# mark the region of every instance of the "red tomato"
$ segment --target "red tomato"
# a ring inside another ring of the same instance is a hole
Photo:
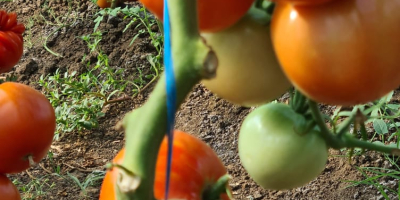
[[[8,13],[4,10],[0,10],[0,74],[9,71],[13,66],[17,64],[21,57],[23,52],[23,40],[22,35],[25,30],[24,25],[17,22],[17,13]]]
[[[299,90],[313,100],[330,104],[345,105],[352,105],[364,103],[380,98],[400,85],[400,75],[399,58],[400,46],[400,0],[339,0],[315,6],[296,7],[290,4],[277,4],[272,19],[272,37],[277,56],[286,75]]]
[[[1,121],[0,126],[0,173],[18,173],[30,167],[29,163],[28,156],[32,156],[35,162],[39,162],[46,154],[52,142],[56,126],[54,109],[44,95],[30,87],[22,84],[10,82],[7,82],[0,85],[0,117]]]
[[[21,198],[17,188],[16,187],[5,175],[1,174],[0,175],[0,191],[1,199],[8,200],[21,200]]]
[[[224,29],[232,25],[238,21],[249,9],[255,0],[197,0],[198,4],[199,26],[200,30],[204,32],[216,32]],[[139,0],[143,5],[153,13],[160,19],[162,20],[163,16],[163,0]]]
[[[202,192],[209,186],[216,182],[219,178],[227,173],[226,169],[213,150],[205,143],[193,136],[175,129],[174,135],[173,150],[173,158],[170,185],[169,197],[172,199],[201,200]],[[158,160],[156,166],[154,190],[156,199],[164,199],[167,146],[167,140],[165,137],[159,149]],[[117,171],[114,169],[107,172],[103,181],[100,193],[100,200],[116,200],[114,186],[117,175]],[[114,163],[122,163],[125,151],[125,149],[122,149],[113,160]],[[222,194],[220,199],[225,200],[229,199],[226,194]]]

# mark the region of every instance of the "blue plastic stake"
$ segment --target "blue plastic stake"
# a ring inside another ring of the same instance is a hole
[[[173,66],[173,62],[171,50],[170,23],[168,5],[168,0],[164,0],[164,17],[163,15],[164,21],[164,61],[166,81],[167,101],[167,127],[168,145],[167,168],[166,176],[165,199],[168,200],[169,190],[170,174],[172,162],[172,158],[173,134],[175,119],[176,95],[176,86]]]

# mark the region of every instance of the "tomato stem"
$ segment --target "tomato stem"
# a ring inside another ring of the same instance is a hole
[[[347,133],[352,123],[353,124],[354,122],[356,117],[356,113],[353,113],[351,116],[344,121],[343,121],[341,125],[337,130],[337,135],[338,137],[342,137],[345,133]]]
[[[339,139],[341,138],[337,137],[334,135],[332,133],[327,126],[326,127],[325,121],[320,111],[317,103],[311,100],[308,100],[309,107],[311,111],[313,117],[315,121],[320,129],[321,136],[324,138],[328,145],[329,146],[336,149],[341,149],[339,148],[343,147],[343,142]]]
[[[215,184],[211,185],[211,187],[205,190],[202,196],[202,200],[215,200],[220,199],[220,195],[222,194],[226,194],[231,191],[227,191],[227,187],[228,183],[231,178],[232,177],[227,174],[219,178]]]
[[[345,145],[344,146],[344,147],[351,148],[360,148],[372,150],[389,154],[400,156],[400,149],[398,149],[390,147],[384,145],[374,144],[370,142],[366,141],[359,140],[355,138],[351,135],[349,134],[347,134],[342,137]]]
[[[30,167],[32,167],[36,165],[35,161],[34,160],[32,155],[30,155],[32,154],[28,155],[27,159],[28,159]]]
[[[367,141],[363,141],[353,137],[353,136],[343,129],[348,128],[353,120],[357,118],[357,112],[354,116],[355,118],[351,117],[345,122],[348,123],[344,125],[339,132],[340,134],[335,135],[330,131],[326,125],[321,113],[316,102],[309,100],[309,106],[312,113],[313,117],[317,124],[320,129],[321,136],[323,137],[329,146],[335,149],[350,148],[350,149],[357,148],[367,149],[390,154],[400,156],[400,149],[390,147],[382,145],[372,143]]]
[[[121,183],[130,176],[121,175],[121,181],[117,183],[118,190],[117,195],[118,199],[128,199],[155,200],[153,191],[155,175],[155,167],[159,148],[167,129],[167,114],[165,78],[165,74],[162,74],[157,84],[147,102],[141,107],[127,114],[124,118],[122,123],[125,130],[125,145],[126,153],[122,164],[126,169],[130,171],[140,178],[140,184],[134,192],[125,191],[121,191]],[[172,55],[173,53],[175,79],[177,90],[176,109],[182,103],[192,88],[196,84],[203,78],[209,78],[215,76],[217,65],[217,61],[215,53],[206,46],[200,37],[197,19],[197,1],[177,0],[168,0],[171,25]]]
[[[116,0],[112,0],[111,5],[112,10],[113,9],[116,8],[118,1]]]

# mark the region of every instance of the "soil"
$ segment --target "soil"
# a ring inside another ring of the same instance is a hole
[[[330,150],[330,156],[325,169],[319,177],[305,186],[287,191],[270,191],[261,188],[250,178],[240,163],[237,146],[238,133],[241,122],[244,118],[253,108],[246,108],[234,105],[216,96],[200,85],[197,85],[188,96],[176,116],[176,128],[194,134],[212,147],[224,163],[233,178],[230,182],[235,199],[384,199],[383,195],[374,187],[367,185],[349,187],[349,180],[363,180],[364,176],[357,170],[357,166],[390,168],[394,167],[381,154],[368,152],[363,155],[355,155],[350,163],[341,151]],[[117,122],[122,119],[127,112],[143,104],[151,91],[151,86],[137,97],[123,102],[111,104],[105,111],[105,117],[101,118],[99,127],[89,131],[68,133],[58,141],[54,141],[50,150],[53,156],[45,158],[37,165],[24,172],[9,176],[17,183],[25,199],[57,199],[62,200],[71,199],[98,199],[101,180],[95,181],[83,190],[69,177],[74,176],[83,184],[90,174],[105,172],[104,165],[112,159],[124,143],[124,133],[114,128]],[[43,89],[36,83],[42,75],[53,74],[56,70],[85,72],[86,68],[81,61],[83,56],[88,54],[90,50],[85,42],[77,37],[93,33],[95,13],[100,9],[90,1],[66,0],[47,1],[39,0],[17,0],[13,2],[0,2],[0,8],[18,13],[18,20],[26,24],[33,20],[34,25],[29,28],[25,34],[25,49],[21,61],[9,75],[16,75],[18,82],[28,84],[39,90]],[[108,57],[110,66],[122,68],[129,72],[136,68],[142,68],[144,74],[149,73],[150,65],[146,59],[146,55],[155,54],[157,50],[151,45],[148,33],[142,33],[130,47],[129,43],[134,36],[140,33],[135,25],[124,31],[129,20],[118,17],[105,17],[99,26],[99,30],[103,32],[102,39],[99,45]],[[52,23],[58,23],[47,11],[52,10],[55,16],[67,15],[69,2],[78,18],[76,22],[60,29],[47,40],[46,44],[52,51],[62,55],[62,57],[55,56],[43,47],[44,38],[57,29]],[[398,181],[384,178],[379,182],[397,191]],[[323,106],[323,111],[329,115],[333,112],[334,107]],[[96,55],[88,55],[93,64],[97,61]],[[284,95],[278,100],[286,101],[288,95]],[[135,2],[127,4],[129,6],[139,6]],[[396,199],[395,194],[390,194],[389,199]],[[30,187],[22,191],[22,186],[28,186],[28,182]],[[158,27],[152,27],[156,32]],[[59,176],[54,172],[59,170]]]

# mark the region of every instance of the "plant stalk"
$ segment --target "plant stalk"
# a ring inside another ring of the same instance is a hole
[[[324,138],[328,145],[329,146],[336,149],[341,149],[339,148],[343,147],[343,142],[337,137],[334,136],[336,135],[333,135],[326,125],[321,113],[318,107],[318,104],[315,102],[311,100],[308,100],[309,107],[311,111],[313,117],[315,121],[320,129],[321,136]]]
[[[167,128],[167,116],[165,74],[163,74],[159,80],[154,90],[145,105],[127,114],[123,120],[123,126],[125,130],[126,143],[125,144],[126,151],[124,160],[122,165],[128,170],[137,177],[128,176],[124,174],[120,174],[117,183],[117,195],[119,200],[155,200],[153,189],[155,174],[155,168],[159,147],[165,135]],[[217,64],[215,55],[201,40],[198,28],[197,15],[197,1],[177,0],[169,0],[171,28],[172,51],[174,63],[174,68],[177,91],[177,109],[194,86],[202,79],[215,76]],[[129,181],[139,177],[141,181],[137,188],[132,188],[126,187]]]
[[[372,143],[367,141],[363,141],[353,137],[351,134],[344,134],[344,131],[341,131],[341,134],[337,134],[335,135],[329,130],[324,121],[321,113],[316,102],[309,100],[309,106],[311,110],[313,117],[317,124],[320,129],[321,136],[323,137],[329,146],[335,149],[348,148],[359,148],[373,150],[394,155],[400,156],[400,149],[390,147],[382,145]],[[348,125],[343,126],[347,127]],[[345,122],[348,123],[350,122]]]

